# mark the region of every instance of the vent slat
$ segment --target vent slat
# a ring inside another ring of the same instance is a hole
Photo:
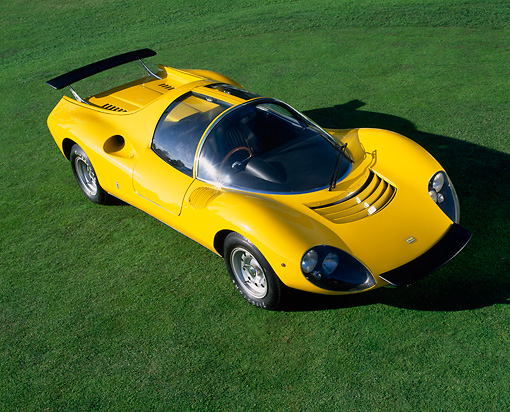
[[[161,83],[160,85],[159,83],[159,86],[167,90],[173,90],[174,88],[174,87],[165,83]]]
[[[117,106],[107,103],[101,106],[101,108],[112,111],[119,112],[126,112],[128,111]]]
[[[327,219],[335,223],[347,223],[365,218],[379,211],[388,205],[393,198],[396,192],[396,188],[380,177],[371,170],[367,180],[356,194],[345,201],[338,201],[333,204],[310,208]]]

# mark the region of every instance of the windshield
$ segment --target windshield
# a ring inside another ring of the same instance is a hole
[[[199,156],[196,175],[199,179],[217,185],[259,192],[286,193],[301,193],[322,189],[328,187],[333,173],[338,165],[337,161],[340,149],[324,131],[289,106],[273,99],[259,99],[240,106],[226,113],[211,129],[204,141]],[[350,171],[351,165],[350,161],[345,161],[340,164],[337,181],[341,180]]]

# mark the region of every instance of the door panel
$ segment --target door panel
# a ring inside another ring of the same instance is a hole
[[[166,163],[149,148],[143,154],[134,169],[133,176],[133,186],[135,191],[141,196],[149,200],[172,213],[176,215],[180,215],[183,200],[187,190],[193,181],[193,178],[188,176]]]

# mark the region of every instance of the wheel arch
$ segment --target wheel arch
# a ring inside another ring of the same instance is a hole
[[[62,142],[62,152],[67,159],[68,160],[70,160],[70,156],[72,147],[77,143],[69,138],[64,138],[64,140]]]
[[[224,257],[224,244],[227,237],[230,233],[234,233],[234,231],[232,230],[219,230],[221,231],[217,232],[214,238],[213,245],[215,250],[220,256]]]

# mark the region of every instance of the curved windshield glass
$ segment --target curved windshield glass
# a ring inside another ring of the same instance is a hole
[[[192,176],[193,164],[196,150],[203,133],[216,116],[228,108],[230,104],[210,97],[190,92],[180,97],[167,108],[160,119],[156,128],[152,144],[152,150],[168,163],[185,174]]]
[[[308,192],[329,187],[334,173],[336,181],[341,180],[350,170],[351,164],[341,152],[341,148],[317,126],[289,106],[272,99],[261,99],[247,103],[226,113],[209,132],[201,148],[197,166],[197,177],[212,184],[258,192],[291,193]]]

